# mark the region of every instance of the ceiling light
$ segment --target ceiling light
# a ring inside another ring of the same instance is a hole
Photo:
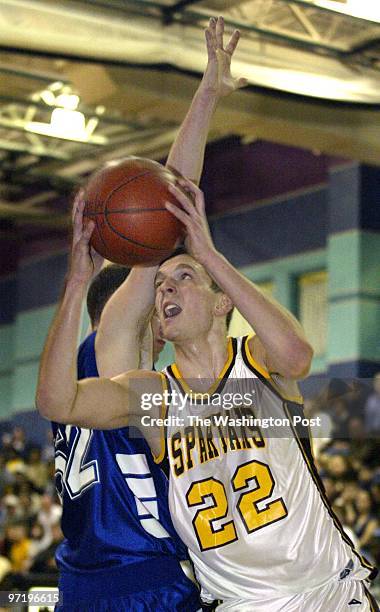
[[[75,110],[77,107],[79,103],[80,99],[78,95],[74,94],[63,93],[55,97],[55,103],[57,106],[61,106],[65,109],[71,110]]]
[[[52,113],[50,123],[52,132],[54,132],[62,137],[62,136],[66,135],[67,138],[77,138],[82,140],[87,139],[87,134],[85,128],[85,117],[83,113],[73,110],[68,110],[64,108],[55,108]]]
[[[368,20],[380,23],[380,3],[375,0],[344,0],[346,1],[338,0],[311,0],[312,4],[351,16]]]
[[[47,89],[39,93],[39,96],[43,101],[46,104],[50,106],[54,105],[55,101],[55,97],[54,93],[51,90]]]
[[[79,95],[73,93],[71,87],[65,86],[59,82],[51,84],[47,89],[36,93],[32,99],[36,101],[41,100],[48,106],[53,107],[50,118],[50,122],[30,121],[26,120],[23,127],[27,131],[46,136],[80,142],[89,142],[93,144],[104,144],[108,141],[106,137],[93,134],[100,120],[96,117],[91,117],[87,122],[85,115],[81,112],[77,110],[80,100]],[[105,106],[100,109],[105,112]]]
[[[50,123],[36,122],[32,121],[25,124],[25,130],[42,135],[81,142],[91,142],[104,145],[107,141],[106,137],[99,135],[93,135],[93,132],[98,122],[89,120],[86,127],[85,117],[82,112],[60,108],[55,108],[52,113]]]

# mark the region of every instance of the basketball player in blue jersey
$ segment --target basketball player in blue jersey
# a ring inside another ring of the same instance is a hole
[[[152,455],[145,441],[128,435],[123,427],[107,432],[55,424],[56,438],[57,482],[64,504],[63,527],[66,538],[57,555],[61,573],[60,588],[63,595],[63,606],[58,610],[102,611],[191,611],[199,608],[198,590],[182,571],[179,561],[185,557],[185,552],[174,532],[168,512],[166,483],[163,475],[152,459]],[[206,31],[208,63],[203,79],[170,153],[167,164],[173,169],[198,181],[201,170],[206,139],[211,118],[218,99],[245,84],[245,79],[232,79],[230,72],[230,62],[240,34],[235,31],[225,51],[223,47],[223,19],[211,21]],[[72,260],[62,304],[76,311],[75,317],[79,317],[80,306],[93,269],[95,254],[84,251],[89,237],[88,229],[82,231],[83,202],[77,199],[75,212]],[[133,302],[127,309],[129,325],[125,326],[121,350],[124,369],[140,367],[138,352],[131,349],[136,344],[134,335],[142,318],[134,321]],[[78,370],[79,376],[96,376],[98,367],[94,352],[94,333],[81,348],[78,362],[85,367]],[[136,269],[130,275],[131,287],[138,286],[140,270]],[[110,375],[119,374],[105,359],[104,370]],[[51,419],[61,422],[61,412],[58,407]]]
[[[145,578],[144,604],[152,609],[198,609],[198,590],[182,571],[178,562],[187,559],[186,549],[174,531],[167,506],[167,478],[153,459],[147,443],[138,433],[125,428],[108,431],[94,431],[52,423],[56,452],[56,477],[57,489],[63,503],[62,529],[66,540],[58,547],[56,557],[60,572],[60,588],[64,604],[63,609],[86,609],[87,602],[95,600],[95,610],[108,609],[110,597],[104,598],[104,593],[112,589],[112,604],[119,609],[138,609],[139,599],[136,593],[136,573]],[[87,297],[87,308],[91,319],[92,332],[81,345],[78,352],[78,379],[98,376],[95,349],[96,331],[103,307],[112,294],[126,278],[129,269],[111,264],[100,271],[91,283]],[[156,338],[155,345],[155,360],[164,343]],[[140,484],[149,488],[149,497],[145,491],[139,494]]]

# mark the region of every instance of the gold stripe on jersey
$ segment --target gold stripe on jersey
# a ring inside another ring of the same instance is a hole
[[[166,454],[166,429],[163,424],[160,428],[160,452],[157,457],[152,451],[153,460],[154,458],[155,463],[160,464],[163,460]],[[166,376],[161,372],[159,372],[161,378],[162,388],[163,393],[168,390],[168,382]],[[160,410],[160,418],[165,419],[168,408],[165,403],[165,400],[163,399]]]
[[[373,566],[356,550],[354,545],[345,532],[338,518],[335,514],[327,497],[323,488],[319,475],[316,470],[315,465],[311,463],[308,457],[304,446],[295,426],[292,423],[291,415],[287,405],[284,401],[284,410],[288,418],[296,441],[304,459],[313,481],[320,495],[321,499],[340,534],[342,538],[351,549],[353,553],[359,560],[363,567],[371,572],[370,578],[377,574],[377,569]]]
[[[271,389],[275,391],[280,398],[284,400],[301,404],[303,403],[303,397],[299,394],[295,395],[291,395],[285,392],[280,382],[282,377],[278,375],[279,380],[276,380],[277,375],[273,373],[269,373],[266,369],[255,360],[250,351],[249,344],[250,341],[255,335],[248,335],[243,338],[242,345],[242,354],[245,364],[254,374],[259,375],[259,378],[264,378],[265,382],[269,383]],[[295,380],[293,385],[296,385]]]
[[[192,399],[201,401],[206,398],[220,391],[234,364],[237,352],[237,343],[236,338],[228,338],[227,350],[228,354],[226,362],[222,370],[210,388],[205,392],[193,392],[184,379],[177,365],[174,363],[168,367],[168,371],[176,380],[183,393],[188,395]]]
[[[242,345],[242,352],[243,358],[248,368],[256,374],[257,373],[261,374],[265,379],[269,379],[270,375],[268,371],[260,364],[255,360],[250,351],[248,342],[255,336],[252,334],[243,338]]]

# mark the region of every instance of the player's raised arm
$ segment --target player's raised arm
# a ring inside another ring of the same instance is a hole
[[[234,78],[231,73],[231,61],[240,37],[239,31],[235,30],[229,40],[228,44],[224,47],[224,21],[221,16],[217,19],[211,18],[205,32],[208,61],[202,80],[195,94],[188,112],[180,128],[169,154],[166,165],[172,169],[187,177],[198,184],[202,173],[204,154],[208,133],[213,115],[219,100],[245,85],[248,81],[244,78]]]
[[[144,333],[152,334],[147,328],[154,303],[154,280],[158,266],[152,267],[139,267],[133,268],[124,282],[113,295],[104,308],[97,331],[96,342],[96,355],[98,370],[101,376],[115,376],[128,370],[144,367],[151,369],[153,362],[153,350],[150,358],[146,355],[143,364],[141,360],[141,350]]]
[[[224,24],[223,17],[216,19],[211,19],[208,27],[205,31],[208,61],[203,77],[170,151],[166,165],[183,176],[190,177],[198,184],[202,171],[205,147],[212,117],[219,100],[245,85],[247,80],[233,78],[231,74],[231,60],[241,34],[236,29],[224,48]],[[108,302],[103,312],[96,339],[96,351],[99,373],[103,376],[114,376],[131,368],[150,367],[146,361],[142,363],[140,359],[141,338],[146,328],[148,319],[154,304],[154,289],[153,285],[157,267],[150,268],[136,268],[132,270],[127,279]]]
[[[141,372],[131,372],[113,380],[101,379],[91,379],[78,383],[76,369],[76,353],[81,317],[82,302],[86,294],[88,284],[95,271],[100,267],[102,259],[88,246],[94,224],[91,220],[84,228],[83,223],[84,200],[78,195],[74,204],[72,253],[70,265],[62,298],[48,335],[41,359],[36,398],[37,407],[43,417],[62,423],[69,423],[81,426],[97,428],[115,428],[126,424],[131,414],[138,414],[141,408],[140,383]],[[152,392],[161,392],[161,384],[158,374],[145,373],[147,377],[147,388],[143,389],[148,392],[152,384]]]
[[[179,185],[193,196],[194,205],[190,204],[188,198],[176,187],[169,188],[182,205],[182,209],[170,203],[166,204],[167,209],[183,222],[187,231],[186,245],[189,253],[202,264],[218,285],[256,332],[257,336],[251,340],[250,349],[259,362],[270,372],[277,373],[287,378],[298,379],[307,375],[310,367],[313,351],[306,339],[302,327],[293,315],[272,298],[268,297],[254,284],[232,266],[221,253],[217,251],[211,237],[206,217],[204,199],[202,191],[189,181],[182,179]]]

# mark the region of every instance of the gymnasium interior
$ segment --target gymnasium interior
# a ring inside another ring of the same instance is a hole
[[[10,560],[12,546],[41,528],[41,515],[49,522],[48,547],[59,541],[59,503],[54,492],[54,453],[49,424],[36,414],[34,400],[40,354],[63,287],[69,249],[72,195],[94,170],[110,160],[132,155],[164,162],[205,67],[204,30],[211,16],[224,15],[226,32],[239,28],[242,36],[233,60],[233,75],[247,77],[248,86],[223,100],[216,111],[208,141],[201,184],[212,235],[217,248],[248,277],[298,317],[315,352],[311,372],[302,385],[308,415],[323,415],[326,436],[316,441],[316,462],[332,506],[363,555],[380,565],[380,191],[380,6],[373,0],[4,0],[0,4],[0,431],[0,581],[15,568]],[[235,311],[229,331],[235,337],[249,332],[247,322]],[[170,363],[174,353],[168,344],[160,357],[157,370]],[[373,527],[364,539],[357,526],[366,517]],[[9,524],[16,518],[25,521],[25,528],[15,534]],[[377,401],[378,417],[371,420],[367,407]],[[52,561],[44,572],[53,576],[49,584],[54,585],[56,570]],[[84,312],[81,338],[88,332],[89,320]],[[379,577],[370,589],[380,600]],[[352,484],[348,500],[344,483]]]

